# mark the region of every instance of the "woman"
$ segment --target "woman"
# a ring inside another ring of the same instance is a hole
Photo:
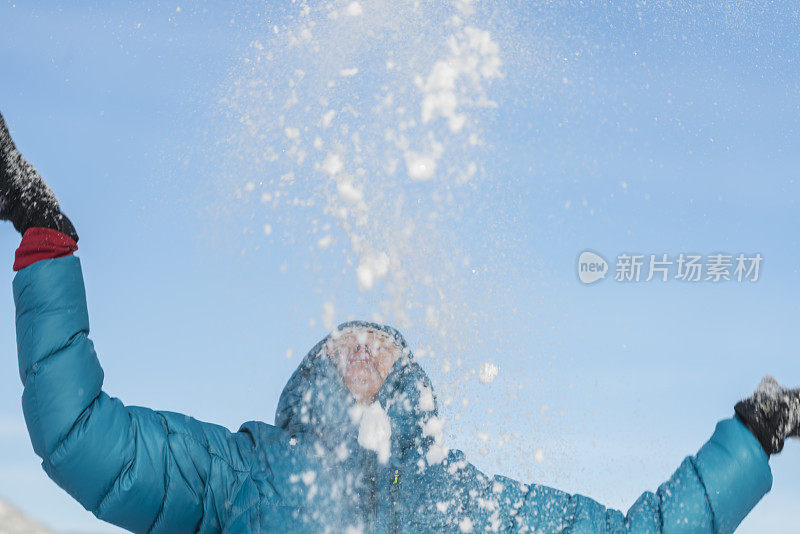
[[[0,115],[0,218],[11,221],[23,237],[15,259],[14,293],[20,374],[24,385],[23,408],[33,447],[48,475],[97,517],[135,532],[540,532],[731,533],[772,485],[768,457],[780,451],[787,436],[798,436],[800,395],[767,378],[752,397],[735,405],[735,416],[719,422],[711,438],[653,493],[646,491],[626,513],[606,508],[589,498],[541,486],[523,484],[501,476],[488,477],[466,462],[463,453],[444,446],[433,387],[400,333],[388,326],[358,321],[344,323],[310,350],[282,392],[274,425],[248,421],[236,432],[174,413],[129,406],[102,391],[103,373],[92,345],[80,261],[71,254],[77,249],[78,235],[45,182],[17,151]]]

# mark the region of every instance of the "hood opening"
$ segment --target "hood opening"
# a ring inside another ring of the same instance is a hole
[[[352,444],[357,440],[359,428],[352,415],[359,412],[357,403],[331,359],[327,357],[317,357],[322,353],[327,341],[342,331],[353,328],[367,328],[377,330],[387,334],[401,347],[402,353],[394,363],[388,375],[382,384],[373,402],[379,404],[391,421],[393,446],[408,447],[410,439],[417,441],[425,422],[437,414],[434,394],[429,378],[416,362],[403,336],[393,327],[372,322],[356,320],[342,323],[311,348],[285,386],[280,398],[276,412],[275,425],[295,435],[312,435],[331,451],[344,443]]]

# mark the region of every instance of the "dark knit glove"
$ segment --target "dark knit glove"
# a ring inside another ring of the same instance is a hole
[[[0,220],[7,220],[12,222],[16,230],[23,234],[28,228],[41,227],[57,230],[67,235],[77,242],[78,236],[71,222],[61,211],[57,199],[45,181],[17,150],[3,118],[0,113]]]
[[[740,420],[748,427],[758,440],[768,455],[775,454],[783,450],[784,442],[788,437],[800,437],[800,389],[789,389],[781,387],[773,377],[765,376],[756,390],[750,398],[740,401],[735,407],[735,411]]]

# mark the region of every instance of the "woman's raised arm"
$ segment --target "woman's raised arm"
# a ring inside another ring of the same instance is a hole
[[[258,494],[249,474],[253,453],[253,442],[248,432],[232,433],[222,426],[200,422],[181,414],[128,406],[103,392],[103,372],[89,336],[89,324],[84,285],[79,259],[73,255],[78,237],[71,222],[61,212],[54,194],[35,170],[18,152],[0,115],[0,219],[10,220],[24,236],[16,258],[13,292],[16,309],[16,329],[20,375],[24,385],[23,410],[33,447],[48,475],[97,517],[135,532],[220,532],[228,519],[257,502]]]

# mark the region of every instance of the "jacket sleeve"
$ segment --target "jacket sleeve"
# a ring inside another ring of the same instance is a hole
[[[603,506],[588,497],[569,494],[549,487],[523,484],[501,476],[485,480],[489,483],[477,484],[485,491],[471,492],[478,497],[476,506],[471,506],[470,524],[492,527],[493,521],[509,531],[553,534],[564,533],[628,533],[645,534],[702,533],[725,534],[733,532],[748,513],[771,488],[772,479],[767,455],[749,430],[738,419],[732,418],[718,423],[712,436],[695,455],[686,458],[668,481],[661,485],[656,492],[644,492],[626,514]]]
[[[125,405],[102,391],[103,372],[90,339],[87,307],[80,263],[76,256],[40,261],[19,271],[13,281],[20,376],[24,385],[22,400],[24,414],[33,447],[49,477],[99,518],[134,532],[212,532],[222,530],[226,516],[255,503],[257,493],[246,475],[253,442],[247,433],[232,433],[220,426],[200,422],[184,415]]]

